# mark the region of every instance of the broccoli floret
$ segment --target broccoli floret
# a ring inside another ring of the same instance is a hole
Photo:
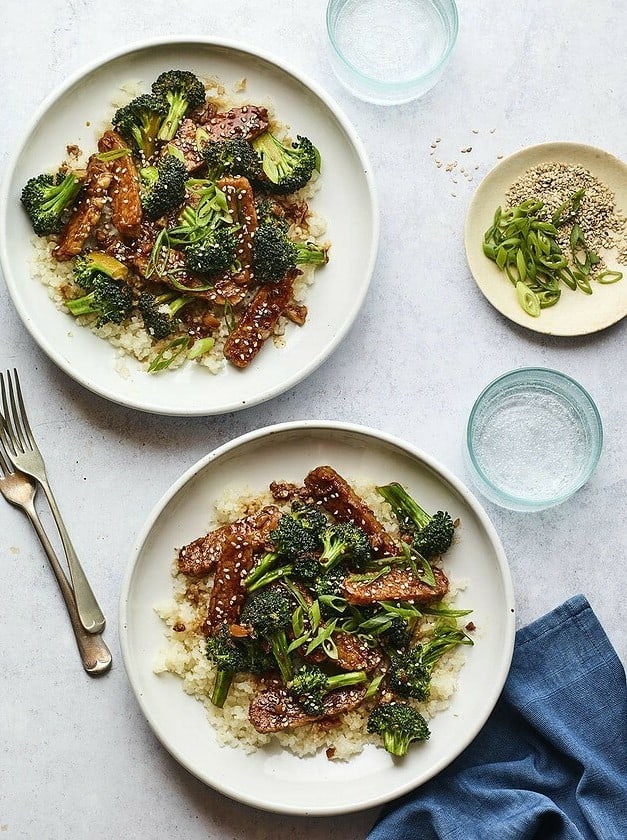
[[[347,672],[328,677],[317,665],[305,665],[297,670],[290,684],[290,691],[308,715],[319,716],[324,713],[324,696],[332,690],[361,683],[367,680],[366,671]]]
[[[453,521],[449,513],[440,511],[431,516],[422,509],[400,484],[394,482],[385,486],[377,487],[377,491],[390,505],[403,531],[412,537],[412,547],[422,556],[427,559],[445,553],[451,545],[454,534],[454,526]]]
[[[168,109],[157,136],[159,140],[168,141],[172,140],[182,120],[188,111],[198,107],[205,102],[205,89],[201,81],[191,71],[170,70],[160,74],[152,86],[152,93],[167,102]]]
[[[198,242],[190,245],[185,250],[185,264],[190,271],[199,274],[213,275],[226,271],[236,261],[237,245],[237,240],[230,228],[220,228],[208,232],[206,236]]]
[[[91,291],[94,278],[101,274],[105,274],[115,280],[125,280],[128,275],[128,268],[122,263],[113,257],[105,253],[95,251],[79,255],[74,260],[73,278],[75,283],[87,291]]]
[[[363,569],[372,557],[372,549],[367,534],[361,529],[351,523],[340,523],[329,526],[322,535],[323,552],[319,559],[324,568],[328,570],[333,568],[344,559],[354,568]]]
[[[244,646],[246,658],[244,670],[249,673],[260,676],[272,671],[276,670],[276,662],[271,652],[264,649],[262,645],[255,641],[247,641]]]
[[[295,579],[301,581],[309,586],[313,585],[319,576],[321,571],[321,567],[317,555],[312,553],[308,553],[298,556],[293,562],[291,576]]]
[[[274,588],[264,588],[253,594],[246,603],[241,615],[241,623],[250,627],[255,637],[265,639],[270,645],[285,684],[292,678],[292,667],[288,651],[286,628],[291,625],[292,609],[288,595],[283,589],[278,586]]]
[[[319,537],[329,524],[329,521],[324,513],[319,508],[312,505],[307,505],[298,501],[293,501],[291,508],[291,514],[303,527]]]
[[[426,741],[431,734],[427,723],[420,713],[407,704],[395,702],[378,704],[369,715],[367,727],[368,732],[378,734],[382,737],[385,749],[392,754],[398,756],[403,756],[407,753],[410,743],[414,741]]]
[[[472,640],[461,630],[442,625],[435,630],[432,637],[423,644],[418,644],[403,652],[391,653],[387,677],[388,685],[391,691],[401,696],[424,700],[428,697],[430,690],[431,674],[436,663],[444,653],[460,644],[472,644]]]
[[[255,207],[258,225],[268,223],[279,228],[285,232],[288,230],[288,224],[284,216],[284,210],[277,202],[270,198],[265,198],[257,199]]]
[[[411,641],[412,635],[411,631],[408,626],[406,621],[399,616],[395,616],[390,622],[388,628],[379,634],[379,638],[384,645],[394,650],[401,650],[407,647]]]
[[[246,653],[229,634],[227,626],[223,625],[217,634],[208,638],[206,644],[206,657],[217,665],[217,671],[211,697],[212,704],[222,709],[229,691],[233,677],[237,672],[245,670],[247,665],[247,658]]]
[[[95,326],[100,327],[108,323],[120,324],[130,315],[134,301],[132,289],[126,283],[116,281],[103,273],[95,275],[91,282],[91,291],[86,295],[66,302],[66,306],[74,316],[97,313],[99,317]]]
[[[300,521],[290,514],[283,514],[279,520],[277,527],[269,534],[278,555],[292,560],[300,555],[312,553],[319,549],[320,543],[317,534],[310,529],[305,527]]]
[[[345,570],[340,566],[336,566],[335,568],[318,576],[313,585],[313,589],[317,597],[325,596],[338,596],[342,597],[344,593],[343,586],[346,576]]]
[[[202,146],[202,154],[208,168],[208,177],[214,181],[225,175],[234,176],[242,176],[250,180],[256,180],[260,178],[262,173],[261,162],[259,157],[248,141],[241,139],[228,139],[221,141],[210,140]]]
[[[148,159],[154,154],[158,132],[165,117],[168,112],[168,106],[164,98],[151,94],[143,94],[133,99],[128,105],[116,110],[111,123],[121,135],[132,144]]]
[[[173,155],[166,155],[161,158],[156,166],[145,167],[140,170],[141,186],[141,202],[145,216],[150,220],[155,220],[169,213],[178,207],[185,199],[185,184],[188,174],[184,163]]]
[[[291,146],[284,145],[268,131],[251,141],[253,147],[260,157],[263,170],[268,180],[267,186],[274,192],[281,194],[286,194],[294,192],[305,186],[311,178],[314,171],[320,171],[320,156],[318,151],[308,138],[299,136]]]
[[[61,230],[63,214],[73,203],[82,186],[78,178],[72,173],[64,174],[60,173],[55,176],[48,174],[42,174],[28,180],[22,191],[21,202],[32,224],[34,232],[40,236],[44,236],[57,233]]]
[[[260,282],[276,282],[282,279],[289,270],[300,264],[312,264],[321,265],[326,263],[328,259],[325,249],[313,244],[295,243],[288,239],[283,229],[279,226],[270,222],[260,224],[255,233],[253,243],[253,259],[255,275]]]
[[[181,296],[177,297],[173,294],[165,294],[156,296],[145,291],[140,294],[138,302],[138,308],[147,331],[155,340],[165,339],[175,331],[177,324],[176,316],[180,309],[192,300],[194,296]]]

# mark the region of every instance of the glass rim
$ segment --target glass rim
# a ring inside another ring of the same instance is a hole
[[[602,451],[604,432],[600,414],[595,402],[589,393],[580,383],[570,376],[554,369],[536,366],[513,369],[498,376],[485,386],[476,399],[471,410],[466,427],[466,448],[472,467],[478,476],[497,497],[529,510],[555,506],[567,500],[587,482],[596,468]],[[488,393],[505,380],[521,375],[522,374],[535,374],[548,375],[547,379],[560,380],[570,383],[583,398],[583,405],[590,409],[597,432],[594,449],[589,452],[588,465],[579,482],[560,495],[531,500],[523,496],[517,496],[502,489],[487,476],[477,461],[471,438],[474,420],[481,405]]]
[[[366,81],[376,89],[383,91],[390,90],[400,90],[409,89],[418,82],[423,80],[439,70],[448,59],[457,39],[459,28],[459,15],[455,0],[440,0],[443,4],[448,6],[452,15],[452,28],[446,48],[437,61],[425,71],[406,80],[395,82],[385,82],[368,75],[360,70],[351,62],[347,58],[338,45],[334,32],[335,28],[331,21],[331,8],[337,5],[338,0],[328,0],[326,12],[326,26],[328,39],[338,59],[352,72],[361,79]],[[435,5],[433,0],[427,0],[431,5]]]

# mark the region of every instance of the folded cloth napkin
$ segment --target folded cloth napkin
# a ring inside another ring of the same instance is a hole
[[[627,691],[624,669],[586,598],[579,594],[517,633],[511,670],[495,710],[475,740],[447,769],[415,791],[388,805],[367,840],[589,840],[627,840]]]

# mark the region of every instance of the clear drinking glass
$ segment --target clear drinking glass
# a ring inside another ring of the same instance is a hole
[[[326,17],[332,67],[340,81],[359,98],[378,104],[400,104],[421,97],[437,83],[448,61],[458,33],[458,14],[454,0],[329,0]]]
[[[603,434],[601,419],[597,407],[585,389],[570,377],[556,371],[542,368],[523,368],[505,374],[489,384],[477,398],[468,420],[465,451],[468,469],[475,484],[484,496],[503,507],[520,511],[537,511],[562,503],[587,482],[596,467],[602,450]]]

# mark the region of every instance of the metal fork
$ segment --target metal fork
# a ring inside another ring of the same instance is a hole
[[[25,409],[17,370],[13,369],[13,379],[9,370],[6,375],[7,383],[6,389],[4,376],[0,372],[0,387],[3,418],[0,414],[0,439],[13,466],[18,470],[35,479],[43,489],[48,501],[56,523],[67,559],[78,614],[82,625],[89,633],[100,633],[105,625],[105,618],[97,602],[71,541],[47,478],[45,467],[41,454],[33,436]]]
[[[110,651],[100,635],[87,632],[84,628],[79,617],[72,589],[65,575],[54,550],[47,536],[34,506],[37,485],[25,474],[12,469],[0,446],[0,492],[8,502],[23,510],[30,521],[45,551],[64,599],[84,668],[90,674],[95,676],[107,672],[111,666],[112,659]]]

